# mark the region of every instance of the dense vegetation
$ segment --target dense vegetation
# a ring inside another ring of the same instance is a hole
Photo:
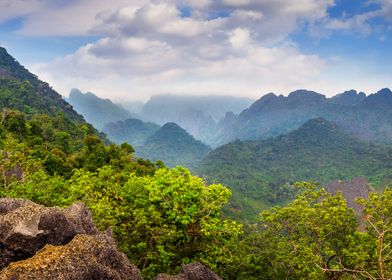
[[[357,218],[340,194],[332,195],[312,183],[297,184],[298,192],[295,200],[282,207],[275,207],[263,212],[254,224],[244,226],[225,217],[221,212],[231,196],[230,190],[220,184],[209,185],[182,167],[168,169],[160,162],[154,163],[135,157],[133,148],[128,144],[117,145],[105,143],[101,136],[72,110],[68,113],[62,109],[63,100],[52,112],[47,112],[39,100],[30,100],[31,110],[23,107],[22,95],[17,95],[18,89],[10,85],[2,86],[0,98],[7,98],[7,103],[0,103],[0,196],[27,198],[41,204],[52,206],[65,206],[77,201],[83,201],[92,212],[95,222],[101,230],[112,228],[119,246],[142,271],[147,280],[160,272],[176,272],[181,264],[196,261],[203,262],[218,272],[226,279],[383,279],[392,279],[392,190],[387,188],[382,192],[370,194],[369,199],[360,200],[364,213]],[[335,133],[335,127],[319,119],[305,127],[301,133],[296,132],[279,138],[274,147],[287,157],[286,162],[290,167],[301,162],[290,157],[288,145],[293,145],[306,160],[312,155],[305,153],[305,146],[313,144],[322,147],[330,141],[340,152],[358,150],[358,156],[363,154],[375,170],[381,166],[371,155],[378,156],[373,146],[354,146],[358,143]],[[384,155],[386,163],[390,154],[387,148],[378,148]],[[4,70],[0,67],[10,77],[15,76],[10,69]],[[320,148],[308,152],[322,154]],[[315,137],[315,126],[322,137]],[[342,155],[343,159],[353,159],[346,155]],[[320,171],[328,166],[320,165]],[[274,155],[267,150],[268,157]],[[270,143],[262,142],[261,147]],[[6,78],[17,82],[16,78]],[[31,94],[39,94],[32,89]],[[353,146],[343,146],[350,142]],[[299,173],[306,175],[312,172]]]
[[[221,185],[206,186],[202,180],[191,175],[189,171],[181,167],[171,170],[144,160],[134,158],[132,148],[129,144],[107,146],[95,135],[84,130],[87,126],[79,127],[64,119],[39,115],[27,120],[22,113],[8,110],[2,113],[3,118],[0,127],[1,136],[0,149],[0,196],[27,198],[41,204],[52,206],[67,206],[76,201],[83,201],[91,209],[96,223],[101,230],[112,228],[121,248],[143,271],[145,277],[151,277],[160,272],[174,272],[181,264],[197,260],[216,268],[224,256],[223,251],[227,243],[237,236],[241,231],[241,227],[234,222],[221,218],[221,209],[227,202],[230,196],[230,191]]]
[[[376,187],[390,180],[392,172],[392,148],[388,146],[379,146],[363,143],[344,133],[335,125],[321,118],[307,121],[301,128],[288,134],[266,140],[248,141],[236,141],[218,148],[210,153],[202,162],[198,172],[213,182],[222,182],[227,185],[233,190],[234,196],[231,206],[231,213],[238,217],[252,219],[261,210],[276,204],[283,203],[292,197],[293,190],[291,185],[298,180],[309,180],[324,183],[337,179],[347,179],[359,176],[366,176]]]
[[[55,116],[60,113],[64,114],[70,120],[78,122],[83,122],[83,117],[77,114],[72,108],[72,106],[63,100],[60,94],[55,91],[46,83],[39,80],[35,75],[31,73],[17,62],[13,57],[8,54],[4,48],[0,47],[0,101],[1,107],[17,109],[28,114],[35,113],[43,113],[51,116]]]

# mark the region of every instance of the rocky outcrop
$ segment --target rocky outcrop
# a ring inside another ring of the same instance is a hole
[[[344,181],[338,180],[331,182],[324,187],[329,193],[334,194],[338,192],[342,193],[343,198],[345,198],[348,206],[354,210],[356,214],[360,214],[363,208],[363,207],[354,201],[358,198],[363,198],[367,199],[369,192],[369,184],[367,180],[363,177],[357,177],[350,180]]]
[[[202,264],[200,263],[192,263],[194,264],[183,265],[179,274],[177,275],[160,274],[155,277],[154,280],[221,280],[221,279],[218,275],[208,268]]]
[[[97,234],[98,232],[93,223],[90,215],[86,207],[80,203],[75,204],[64,210],[57,207],[45,207],[25,200],[4,198],[0,200],[0,270],[11,262],[26,259],[33,255],[47,244],[58,245],[64,245],[71,241],[76,234]]]
[[[109,233],[105,234],[89,235],[77,235],[69,244],[62,246],[47,245],[32,257],[26,260],[10,264],[7,268],[0,272],[0,280],[12,280],[16,279],[33,280],[39,279],[44,280],[104,280],[108,279],[115,280],[142,280],[139,270],[134,266],[129,264],[128,260],[124,254],[118,252],[115,242]]]
[[[99,233],[92,221],[92,217],[84,204],[76,203],[65,209],[54,207],[45,207],[26,200],[18,199],[0,198],[0,280],[142,280],[140,270],[129,262],[125,254],[119,252],[110,231]],[[182,265],[180,274],[174,275],[160,274],[153,279],[157,280],[222,280],[215,273],[200,263]]]
[[[54,207],[45,207],[26,200],[1,198],[0,206],[0,280],[34,279],[47,280],[85,280],[116,279],[142,280],[140,272],[135,266],[131,265],[125,255],[117,250],[115,242],[110,233],[100,234],[93,223],[91,215],[83,203],[76,203],[65,209]]]

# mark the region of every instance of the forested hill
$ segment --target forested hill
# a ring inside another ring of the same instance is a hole
[[[167,123],[152,135],[145,140],[143,144],[135,148],[138,155],[153,161],[162,160],[167,166],[172,167],[179,165],[182,165],[188,168],[194,168],[211,149],[210,147],[197,140],[181,127],[174,123]]]
[[[232,205],[233,209],[241,210],[242,217],[249,217],[257,213],[261,208],[278,203],[282,203],[290,197],[290,189],[287,185],[297,181],[312,180],[326,183],[331,180],[346,179],[361,175],[367,177],[371,182],[380,183],[384,179],[388,179],[392,173],[392,147],[372,145],[360,142],[351,136],[341,131],[336,125],[321,118],[317,118],[308,121],[298,129],[287,134],[266,140],[248,141],[236,141],[222,146],[209,153],[201,163],[198,172],[210,180],[225,183],[233,190],[234,194]]]
[[[84,122],[83,117],[73,110],[72,106],[65,101],[58,93],[49,86],[49,84],[38,79],[37,76],[31,73],[14,59],[4,48],[0,47],[0,108],[8,108],[18,110],[28,114],[47,114],[51,116],[55,116],[59,114],[64,114],[68,119],[79,122]]]

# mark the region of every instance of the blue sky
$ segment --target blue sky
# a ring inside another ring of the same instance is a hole
[[[120,0],[107,1],[101,0],[28,0],[0,0],[0,44],[21,62],[65,96],[74,87],[116,100],[145,100],[152,95],[164,93],[183,94],[227,94],[257,98],[271,91],[285,95],[298,88],[312,89],[330,96],[351,88],[370,93],[384,87],[392,87],[392,0],[278,0],[274,1],[260,0]]]

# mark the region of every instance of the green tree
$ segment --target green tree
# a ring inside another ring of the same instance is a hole
[[[234,262],[234,267],[230,267],[224,272],[228,279],[338,279],[339,272],[328,271],[324,268],[333,268],[340,265],[336,262],[345,256],[344,249],[348,247],[356,230],[356,223],[353,211],[347,205],[341,194],[331,195],[323,190],[317,190],[317,185],[310,183],[296,184],[303,190],[294,201],[283,207],[275,207],[261,213],[261,220],[257,228],[253,229],[253,233],[239,244],[238,249],[237,262]]]
[[[121,184],[122,179],[117,176],[113,169],[105,167],[100,170],[97,176],[90,172],[79,170],[71,180],[71,192],[72,200],[79,199],[85,202],[93,212],[98,224],[101,228],[112,227],[119,243],[120,247],[141,270],[148,279],[160,272],[174,272],[183,263],[188,263],[194,261],[200,261],[214,268],[225,260],[225,246],[236,238],[241,232],[241,226],[233,221],[222,219],[221,214],[221,209],[227,202],[232,193],[222,185],[206,185],[203,180],[190,174],[189,170],[179,167],[171,170],[161,169],[151,176],[138,176],[134,173],[130,173],[125,185]]]

